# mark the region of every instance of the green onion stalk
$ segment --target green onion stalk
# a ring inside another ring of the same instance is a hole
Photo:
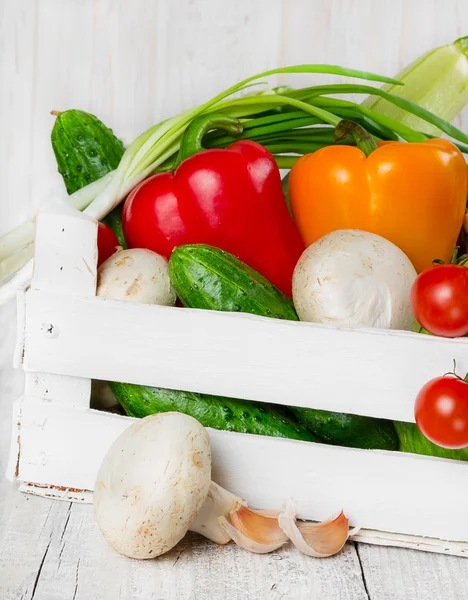
[[[431,136],[391,116],[365,105],[334,97],[334,95],[369,94],[378,98],[449,136],[464,152],[468,152],[468,136],[458,129],[426,108],[393,93],[402,84],[399,80],[367,72],[330,65],[308,64],[275,69],[250,77],[231,87],[198,107],[185,111],[150,128],[134,140],[127,148],[117,169],[66,198],[71,206],[100,221],[119,204],[136,185],[153,174],[173,169],[176,162],[181,138],[188,125],[198,117],[216,112],[240,120],[238,139],[256,140],[271,152],[280,168],[290,169],[300,156],[335,143],[334,128],[342,119],[351,119],[366,128],[375,140],[388,140],[422,142]],[[28,283],[32,274],[32,260],[35,223],[34,219],[0,237],[0,303],[9,299],[18,288]],[[387,84],[393,92],[360,83],[349,83],[307,87],[295,90],[285,86],[254,93],[249,89],[254,85],[264,85],[263,78],[274,75],[293,73],[330,74]],[[204,136],[204,146],[208,148],[222,148],[232,143],[232,137],[224,132],[214,131]],[[350,137],[337,143],[353,144],[354,140]]]

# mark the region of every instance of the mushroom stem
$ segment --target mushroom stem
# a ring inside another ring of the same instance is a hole
[[[244,504],[244,502],[237,496],[221,487],[212,480],[205,502],[201,511],[197,517],[191,524],[189,528],[192,531],[200,534],[218,544],[225,544],[229,542],[231,538],[219,523],[217,518],[228,515],[237,503]]]

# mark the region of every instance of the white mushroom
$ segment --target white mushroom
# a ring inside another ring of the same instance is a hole
[[[333,324],[408,330],[414,326],[414,320],[410,305],[410,291],[417,274],[410,260],[397,246],[380,236],[360,230],[338,230],[324,236],[306,249],[297,263],[293,277],[293,301],[299,317],[302,321]]]
[[[98,269],[97,296],[139,303],[173,306],[176,300],[176,294],[170,282],[168,270],[168,263],[166,259],[158,254],[148,249],[136,248],[117,252],[105,261]]]
[[[197,420],[181,413],[171,412],[148,416],[133,424],[116,439],[105,456],[97,477],[94,494],[94,510],[96,520],[102,532],[114,549],[127,556],[134,558],[154,558],[168,551],[180,541],[188,530],[192,528],[219,543],[227,543],[230,539],[216,521],[218,517],[228,513],[239,499],[211,482],[211,454],[209,437],[206,430]]]

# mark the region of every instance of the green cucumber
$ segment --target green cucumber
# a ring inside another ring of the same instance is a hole
[[[235,256],[217,248],[201,244],[181,245],[173,251],[169,261],[169,275],[173,286],[179,298],[186,307],[233,312],[244,312],[256,315],[298,321],[291,299],[287,297],[260,274],[239,260]]]
[[[416,424],[404,422],[396,422],[394,423],[400,444],[400,451],[405,452],[457,460],[468,461],[468,448],[454,450],[443,448],[429,441],[420,431]]]
[[[342,413],[336,413],[322,410],[294,407],[289,407],[293,414],[318,437],[324,442],[342,446],[369,449],[398,450],[399,444],[393,421]]]
[[[242,312],[297,321],[298,319],[290,300],[262,276],[227,252],[209,246],[196,244],[181,246],[174,250],[169,261],[169,273],[173,287],[184,305],[193,308]],[[324,442],[346,446],[362,448],[394,450],[398,449],[398,439],[392,422],[384,420],[355,415],[325,411],[307,408],[294,408],[289,408],[303,424]]]
[[[188,392],[141,386],[130,384],[109,382],[109,386],[114,395],[128,416],[140,418],[156,413],[172,411],[182,412],[195,418],[204,426],[216,429],[308,441],[318,441],[316,437],[304,426],[299,423],[288,411],[281,407],[262,403]]]
[[[123,143],[116,137],[112,131],[93,115],[79,110],[72,109],[57,114],[51,137],[53,150],[58,164],[58,169],[62,176],[69,195],[98,179],[117,168],[124,152]],[[114,231],[122,248],[127,248],[122,229],[122,205],[119,205],[102,221]]]
[[[51,135],[52,146],[56,159],[59,173],[62,175],[68,194],[71,194],[105,175],[109,172],[117,168],[124,152],[124,145],[113,133],[109,128],[93,115],[84,111],[72,109],[58,113]]]

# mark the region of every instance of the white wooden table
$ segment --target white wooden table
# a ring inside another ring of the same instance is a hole
[[[230,2],[217,0],[0,0],[0,234],[29,217],[54,189],[61,188],[49,142],[52,109],[81,108],[96,113],[127,142],[151,124],[203,100],[245,76],[279,65],[309,62],[339,64],[391,74],[424,51],[468,33],[468,2],[462,0],[241,0]],[[109,548],[94,525],[91,507],[21,495],[4,478],[10,432],[11,403],[22,391],[23,375],[10,367],[15,333],[15,306],[11,304],[0,310],[0,600],[117,600],[256,599],[379,600],[460,600],[468,598],[468,563],[466,559],[350,543],[340,555],[326,560],[309,559],[288,548],[269,555],[251,555],[231,545],[221,548],[196,536],[188,537],[174,550],[156,561],[137,562],[123,558]],[[458,120],[458,125],[468,124],[467,113]],[[301,76],[291,80],[297,84],[310,80]]]

